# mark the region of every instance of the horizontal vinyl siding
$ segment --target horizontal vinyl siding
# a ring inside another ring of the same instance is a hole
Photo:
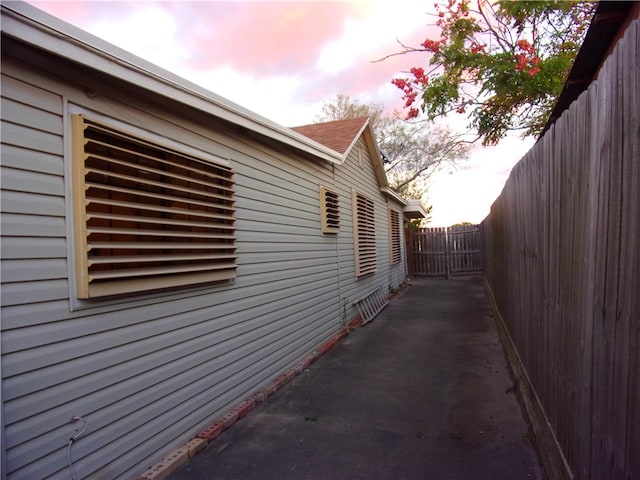
[[[62,136],[63,126],[61,97],[3,74],[2,79],[2,172],[1,208],[2,212],[2,241],[0,254],[2,259],[2,306],[66,298],[67,294],[64,190],[62,148]],[[7,313],[3,308],[3,329],[7,320]],[[25,306],[27,315],[30,306]]]
[[[83,415],[88,421],[88,430],[73,446],[74,465],[79,477],[133,478],[236,404],[255,392],[340,329],[340,308],[337,280],[336,237],[321,234],[318,187],[333,182],[331,166],[288,156],[219,126],[173,117],[150,106],[136,107],[136,99],[123,92],[121,105],[103,95],[90,100],[79,90],[63,85],[15,62],[3,60],[2,95],[2,176],[2,346],[3,406],[9,479],[60,478],[68,474],[65,448],[74,427],[68,423],[72,415]],[[238,275],[233,285],[207,286],[115,300],[70,310],[65,217],[62,98],[151,131],[230,160],[235,176]]]
[[[257,362],[264,362],[263,369],[286,356],[292,334],[304,335],[305,330],[315,330],[313,321],[303,326],[298,325],[296,316],[312,307],[304,294],[293,292],[287,301],[274,302],[280,311],[269,311],[272,307],[258,306],[246,311],[247,319],[234,325],[231,318],[221,317],[212,325],[195,325],[144,338],[146,351],[141,352],[138,344],[141,340],[125,343],[116,337],[86,339],[90,346],[117,342],[118,346],[86,354],[81,358],[42,368],[35,373],[21,375],[21,382],[8,380],[5,388],[12,393],[5,398],[5,420],[7,424],[7,447],[13,447],[37,434],[38,440],[15,450],[17,455],[24,455],[19,460],[32,461],[41,455],[44,447],[55,444],[61,432],[47,430],[53,426],[66,424],[69,418],[65,411],[73,407],[86,416],[86,404],[96,413],[90,418],[92,429],[107,427],[121,415],[148,403],[164,402],[164,396],[183,387],[188,398],[206,391],[206,386],[216,386],[218,396],[234,386],[233,376]],[[320,302],[326,309],[332,298],[331,292],[326,289],[317,289],[314,302]],[[33,394],[24,395],[35,381],[41,390]],[[146,375],[144,390],[137,376]],[[17,423],[25,414],[25,410],[30,411],[23,423]],[[113,440],[103,435],[102,440],[107,444]],[[310,341],[302,337],[302,345]],[[131,428],[126,422],[121,428]],[[106,364],[111,365],[105,369],[100,367]],[[215,356],[210,355],[215,347]]]
[[[400,237],[401,259],[399,263],[390,266],[390,288],[396,288],[407,280],[406,260],[406,246],[405,231],[403,219],[403,215],[400,205],[395,208],[399,212],[400,220]],[[393,208],[396,205],[392,205]]]
[[[380,287],[386,294],[389,290],[389,219],[387,199],[381,194],[365,140],[361,138],[358,142],[357,146],[353,148],[344,164],[337,169],[336,176],[337,189],[340,195],[341,229],[338,239],[341,297],[345,317],[343,321],[347,323],[357,314],[352,302]],[[352,192],[354,188],[374,201],[374,206],[376,230],[376,238],[377,268],[375,273],[357,278],[355,268],[354,223],[352,199]],[[358,149],[364,149],[362,165],[358,162]]]
[[[29,317],[32,306],[67,297],[68,293],[64,215],[65,217],[64,190],[62,98],[47,91],[3,74],[2,79],[2,142],[0,154],[2,158],[2,190],[1,194],[2,224],[1,264],[2,272],[2,339],[3,409],[6,440],[3,448],[10,449],[11,431],[15,427],[6,413],[7,399],[12,393],[7,381],[9,375],[4,371],[10,348],[10,311],[7,306],[19,306]],[[12,455],[15,451],[8,450],[7,463],[10,471],[14,464]]]
[[[2,259],[2,306],[14,305],[26,302],[42,302],[65,297],[67,292],[64,194],[62,147],[62,136],[63,126],[62,97],[2,74],[2,144],[1,148],[2,166],[1,172],[2,178],[1,206],[2,214],[2,241],[0,255]],[[6,320],[6,313],[3,309],[3,326]]]

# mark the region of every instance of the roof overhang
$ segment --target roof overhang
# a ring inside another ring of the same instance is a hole
[[[396,202],[404,207],[408,205],[409,202],[410,201],[400,196],[399,194],[389,187],[381,187],[380,189],[381,193],[391,200]]]
[[[427,218],[428,212],[420,200],[411,199],[406,201],[406,205],[403,209],[403,213],[405,217],[410,219]]]
[[[349,153],[354,147],[357,143],[359,138],[366,130],[370,131],[372,136],[372,128],[370,125],[370,120],[368,117],[358,132],[354,137],[352,142],[348,147],[343,155],[343,162],[345,161]],[[375,147],[376,153],[378,150],[377,145],[374,138],[373,143]]]
[[[334,164],[340,164],[343,160],[340,154],[288,128],[284,127],[180,77],[54,17],[26,3],[17,2],[1,3],[2,17],[0,23],[2,35],[13,39],[49,54],[130,83],[167,99],[190,107],[305,153]]]
[[[361,133],[366,143],[371,156],[374,171],[382,193],[385,193],[385,189],[391,190],[387,178],[382,157],[379,150],[371,124],[367,121],[363,128]],[[345,160],[349,152],[349,149],[344,155]]]

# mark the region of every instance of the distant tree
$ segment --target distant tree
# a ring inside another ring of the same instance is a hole
[[[323,102],[320,113],[313,119],[317,123],[334,120],[341,120],[365,117],[369,117],[371,125],[375,130],[380,119],[381,119],[384,109],[383,105],[375,103],[364,104],[348,95],[339,93],[334,97]]]
[[[463,222],[457,223],[451,226],[453,227],[470,226],[476,225],[471,222],[465,221]]]
[[[467,159],[469,155],[469,148],[466,142],[462,140],[461,136],[453,134],[447,127],[420,122],[412,123],[406,122],[396,117],[392,117],[386,122],[381,122],[376,133],[380,147],[386,155],[388,162],[385,169],[391,186],[399,193],[407,198],[422,198],[428,189],[428,181],[432,174],[442,168],[453,168],[463,160]]]
[[[427,210],[427,217],[425,218],[408,220],[405,224],[405,227],[411,229],[416,229],[421,228],[427,225],[431,222],[431,211],[432,207],[430,205]]]
[[[398,114],[383,116],[383,106],[376,104],[365,104],[351,98],[347,95],[340,94],[324,103],[320,114],[315,117],[316,122],[354,118],[369,116],[380,149],[386,159],[385,168],[391,187],[406,198],[422,199],[428,188],[428,178],[440,167],[453,167],[459,162],[468,158],[468,144],[462,140],[461,136],[455,135],[447,128],[423,122],[406,122]]]
[[[421,52],[428,55],[426,65],[411,68],[406,77],[393,79],[392,83],[402,90],[408,118],[416,118],[422,110],[430,120],[453,112],[467,116],[470,126],[485,145],[494,145],[510,131],[519,131],[525,136],[539,134],[545,126],[584,37],[597,2],[545,0],[501,1],[475,0],[437,0],[434,26],[440,30],[440,37],[425,39],[418,48],[400,44],[403,50],[390,56]]]

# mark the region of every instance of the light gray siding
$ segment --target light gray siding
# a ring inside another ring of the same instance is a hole
[[[361,168],[354,153],[341,167],[306,158],[187,109],[180,114],[178,104],[163,110],[166,100],[143,102],[144,96],[131,85],[126,91],[83,74],[80,87],[2,53],[2,395],[8,479],[34,479],[67,477],[66,445],[74,430],[69,418],[78,414],[88,420],[88,431],[73,446],[74,467],[81,478],[134,478],[169,451],[183,444],[203,427],[252,394],[334,334],[356,314],[349,302],[380,286],[386,291],[404,280],[404,262],[391,268],[389,261],[388,201],[380,192],[369,158]],[[231,161],[234,170],[238,261],[237,278],[232,285],[198,287],[113,300],[81,303],[72,297],[70,265],[69,180],[64,174],[69,157],[65,115],[70,103]],[[358,280],[355,276],[351,192],[354,187],[375,201],[378,271]],[[341,218],[339,235],[321,234],[319,185],[331,186],[339,193]],[[58,70],[74,78],[67,64]]]
[[[398,205],[393,202],[389,202],[389,208],[398,212],[400,221],[400,237],[401,259],[399,263],[390,266],[390,273],[389,271],[390,278],[389,285],[392,290],[396,288],[407,280],[406,244],[405,235],[405,228],[403,220],[402,206]]]
[[[385,293],[401,284],[406,278],[404,259],[401,264],[391,267],[390,262],[390,229],[388,208],[392,205],[399,210],[398,206],[381,194],[369,151],[362,137],[350,153],[344,164],[336,168],[336,188],[340,196],[341,225],[338,241],[339,278],[343,319],[346,324],[357,314],[352,302],[381,287]],[[353,189],[365,195],[374,201],[376,229],[377,268],[376,273],[357,278],[355,273],[354,224],[352,197]],[[362,152],[362,163],[358,159],[360,148]]]
[[[80,91],[41,76],[17,63],[3,62],[2,269],[2,352],[3,396],[9,478],[56,478],[67,469],[64,448],[74,427],[68,423],[72,415],[84,415],[90,424],[86,435],[73,447],[78,473],[128,478],[137,475],[160,456],[270,380],[340,329],[334,239],[320,234],[318,184],[332,181],[330,166],[284,155],[254,142],[167,116],[160,122],[161,112],[128,107],[112,98],[89,99]],[[171,131],[174,139],[229,159],[235,171],[239,266],[237,280],[233,286],[197,288],[171,294],[140,297],[70,310],[68,278],[63,136],[64,100],[155,131]]]

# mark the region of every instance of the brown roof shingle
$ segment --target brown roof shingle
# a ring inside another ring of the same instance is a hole
[[[294,127],[291,129],[321,144],[326,146],[343,155],[353,143],[356,138],[362,131],[368,120],[368,117],[360,117],[355,119],[339,120]]]

